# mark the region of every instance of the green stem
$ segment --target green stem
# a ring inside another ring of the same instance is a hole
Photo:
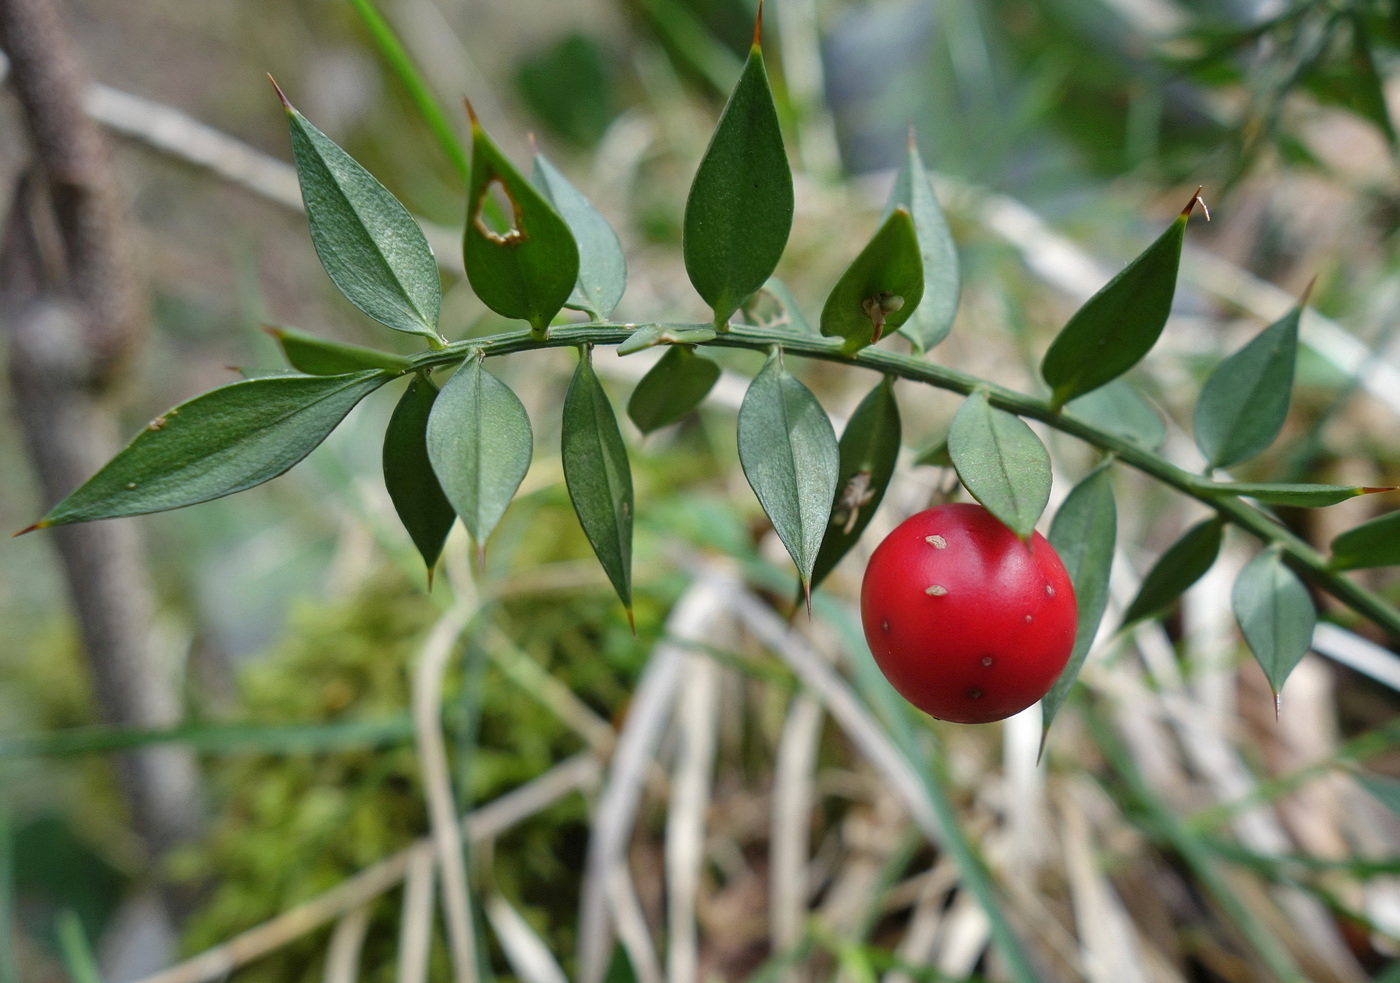
[[[764,352],[777,345],[791,355],[849,364],[968,396],[976,389],[985,389],[992,405],[1025,418],[1034,419],[1096,447],[1144,473],[1211,508],[1226,521],[1281,549],[1289,565],[1308,581],[1400,639],[1400,612],[1379,596],[1328,567],[1326,556],[1261,510],[1237,497],[1206,492],[1206,480],[1173,464],[1149,450],[1060,411],[1048,401],[1018,393],[974,376],[908,355],[868,348],[851,355],[843,353],[841,340],[732,322],[729,329],[706,344]],[[628,338],[637,325],[610,323],[552,326],[546,339],[535,336],[523,329],[451,344],[442,349],[419,353],[410,360],[415,370],[462,361],[473,350],[479,349],[487,356],[511,354],[534,349],[586,345],[617,345]],[[710,324],[667,324],[667,328],[709,328]]]

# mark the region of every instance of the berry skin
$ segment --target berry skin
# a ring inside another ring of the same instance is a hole
[[[980,505],[959,503],[936,506],[910,517],[893,530],[872,554],[862,585],[861,609],[865,635],[876,662],[895,689],[916,707],[937,718],[960,723],[983,723],[1003,719],[1038,701],[1054,683],[1071,655],[1077,627],[1077,607],[1072,584],[1056,552],[1038,532],[1026,543]]]

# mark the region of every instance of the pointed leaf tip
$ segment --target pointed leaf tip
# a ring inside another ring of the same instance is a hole
[[[1189,217],[1197,204],[1199,204],[1205,217],[1206,221],[1210,222],[1210,215],[1208,207],[1201,194],[1203,185],[1197,188],[1181,213],[1182,218]]]
[[[463,101],[472,129],[476,130],[480,129],[480,121],[469,98],[464,96]]]
[[[272,85],[286,112],[290,114],[294,111],[292,106],[285,94],[271,74],[267,72],[267,77]]]
[[[763,0],[759,0],[753,37],[752,42],[752,47],[756,49],[760,47],[761,42],[763,7]]]
[[[31,525],[12,534],[12,539],[40,529],[48,528],[52,525],[42,520]]]

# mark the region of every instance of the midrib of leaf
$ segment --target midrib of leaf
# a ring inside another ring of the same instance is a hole
[[[1019,521],[1023,509],[1021,497],[1018,493],[1017,486],[1010,473],[1006,468],[1001,436],[998,425],[997,411],[988,404],[987,410],[993,445],[996,451],[996,467],[1010,493],[1014,510]]]
[[[621,488],[614,483],[615,464],[608,452],[608,446],[604,434],[609,415],[602,401],[606,398],[599,387],[596,376],[590,371],[594,384],[590,386],[589,397],[594,423],[592,436],[597,445],[599,459],[602,463],[603,476],[608,496],[608,501],[612,508],[614,540],[620,557],[622,552],[621,525],[616,521]]]
[[[788,402],[789,396],[788,375],[784,369],[777,379],[783,432],[788,439],[782,441],[783,451],[792,480],[784,489],[785,497],[791,510],[797,519],[799,541],[797,545],[806,561],[807,522],[801,503],[801,493],[797,462],[793,452],[791,416]]]
[[[234,442],[229,445],[231,447],[255,437],[264,436],[263,432],[269,428],[274,427],[299,414],[306,412],[321,402],[331,398],[347,389],[357,385],[361,382],[368,381],[368,377],[362,377],[351,381],[346,381],[339,386],[310,401],[297,405],[258,429],[242,437],[235,438]],[[305,378],[318,378],[312,375]],[[257,380],[247,380],[252,382]]]
[[[340,198],[352,211],[373,247],[374,254],[383,268],[398,287],[400,296],[405,300],[411,312],[424,327],[430,330],[436,330],[425,313],[418,306],[411,291],[401,278],[379,244],[378,240],[370,231],[371,225],[366,221],[366,217],[346,192],[338,177],[318,149],[315,155],[325,172],[330,176],[332,185]]]

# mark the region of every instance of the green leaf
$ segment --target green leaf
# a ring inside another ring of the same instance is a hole
[[[1212,482],[1199,484],[1194,487],[1201,492],[1214,496],[1238,496],[1250,498],[1272,505],[1300,507],[1324,507],[1340,503],[1365,494],[1385,492],[1394,489],[1320,484]]]
[[[568,225],[542,193],[516,170],[486,133],[472,113],[472,165],[468,191],[468,216],[464,238],[464,262],[470,284],[484,304],[501,316],[526,320],[536,334],[543,334],[575,290],[580,268],[579,250]],[[506,216],[508,228],[496,223],[491,206],[496,194],[504,199],[510,214]]]
[[[1076,681],[1095,636],[1108,600],[1110,575],[1116,540],[1117,513],[1110,472],[1112,461],[1108,460],[1100,465],[1071,490],[1051,523],[1048,540],[1060,557],[1072,581],[1078,608],[1078,624],[1074,646],[1065,668],[1043,700],[1043,728],[1046,732]]]
[[[276,376],[239,381],[203,394],[158,416],[125,448],[89,480],[59,503],[33,528],[165,511],[199,503],[251,488],[284,473],[316,447],[362,398],[387,382],[393,374],[376,370],[331,376]]]
[[[382,459],[385,484],[396,511],[427,566],[430,578],[447,536],[457,517],[433,469],[428,450],[427,427],[439,389],[425,376],[415,376],[399,401],[386,428]]]
[[[1378,517],[1340,534],[1331,543],[1332,558],[1329,566],[1336,570],[1358,569],[1400,565],[1400,510]]]
[[[882,500],[894,471],[901,444],[901,422],[893,388],[893,377],[886,376],[865,396],[850,418],[839,442],[838,490],[831,504],[830,517],[811,575],[811,587],[818,586],[858,541]]]
[[[886,331],[896,330],[910,317],[923,295],[923,262],[911,214],[901,206],[893,210],[861,252],[844,271],[829,294],[822,310],[820,324],[821,334],[847,339],[842,351],[851,353],[878,341]]]
[[[906,157],[896,180],[886,207],[886,215],[892,214],[897,207],[904,206],[911,214],[921,256],[923,288],[922,299],[900,329],[918,352],[928,352],[946,337],[952,326],[959,300],[960,278],[958,254],[942,210],[934,193],[911,130]]]
[[[1316,622],[1316,612],[1306,587],[1284,563],[1280,551],[1266,550],[1255,557],[1240,573],[1234,585],[1231,600],[1235,615],[1247,643],[1265,674],[1276,697],[1290,672],[1310,647]]]
[[[713,359],[695,352],[691,346],[677,345],[668,349],[636,386],[628,404],[628,414],[637,427],[645,434],[679,421],[695,409],[703,400],[720,376],[720,366]]]
[[[303,373],[314,375],[336,375],[371,369],[379,369],[399,373],[407,371],[410,363],[407,358],[391,353],[323,338],[288,327],[266,327],[267,331],[279,344],[289,365]]]
[[[783,281],[776,277],[770,277],[762,287],[747,298],[742,307],[745,319],[753,325],[772,330],[785,330],[802,335],[811,335],[815,333],[801,311],[791,291]]]
[[[1199,191],[1162,235],[1083,305],[1071,318],[1048,349],[1041,366],[1042,377],[1052,390],[1052,403],[1058,407],[1117,378],[1143,358],[1160,337],[1171,309],[1187,218],[1199,199]]]
[[[972,496],[1023,539],[1030,536],[1049,499],[1051,484],[1051,468],[1048,453],[1038,437],[1020,418],[991,406],[985,390],[978,390],[968,397],[953,419],[948,436],[948,451],[959,478]]]
[[[569,386],[563,408],[562,457],[565,482],[583,531],[631,618],[631,560],[634,511],[633,490],[627,453],[613,409],[591,365],[591,349],[585,349]]]
[[[533,433],[525,408],[511,388],[484,369],[481,358],[471,356],[442,388],[430,413],[426,432],[428,457],[443,491],[481,551],[527,473],[533,450]]]
[[[1100,429],[1152,451],[1158,450],[1166,440],[1166,427],[1161,415],[1127,380],[1117,379],[1068,403],[1065,408],[1070,415],[1089,423]]]
[[[914,463],[918,465],[924,465],[941,468],[953,468],[953,463],[948,447],[948,433],[947,428],[943,428],[939,434],[916,456]]]
[[[805,590],[810,590],[812,570],[830,517],[831,505],[836,493],[840,464],[840,447],[829,419],[812,393],[784,368],[780,352],[775,352],[748,388],[738,416],[738,449],[744,473],[780,538],[796,564]]]
[[[531,179],[567,224],[577,245],[579,260],[577,281],[566,305],[586,311],[599,320],[608,318],[625,292],[627,274],[625,255],[615,232],[606,220],[580,192],[542,155],[536,154]]]
[[[278,89],[289,118],[293,153],[314,247],[328,275],[345,297],[367,315],[394,329],[438,340],[437,326],[441,303],[441,286],[437,265],[423,232],[403,205],[357,162],[293,108]]]
[[[786,244],[792,223],[794,202],[792,180],[776,111],[757,37],[691,185],[683,221],[683,257],[688,276],[700,296],[713,308],[715,326],[724,326],[746,298],[764,284],[774,270]]]
[[[1294,377],[1301,304],[1219,365],[1206,380],[1195,407],[1193,424],[1196,442],[1211,468],[1227,467],[1254,456],[1266,449],[1282,429],[1288,410]]]
[[[1193,526],[1162,554],[1146,576],[1137,594],[1126,610],[1120,630],[1138,621],[1158,615],[1209,570],[1218,555],[1222,539],[1223,521],[1217,516]]]
[[[689,345],[702,344],[714,339],[718,333],[710,325],[646,324],[637,327],[616,349],[618,355],[623,356],[662,344],[675,345]]]
[[[1400,143],[1389,111],[1384,79],[1375,61],[1366,21],[1359,11],[1353,10],[1350,15],[1353,45],[1348,65],[1350,103],[1352,109],[1377,127],[1392,150],[1396,150]]]

